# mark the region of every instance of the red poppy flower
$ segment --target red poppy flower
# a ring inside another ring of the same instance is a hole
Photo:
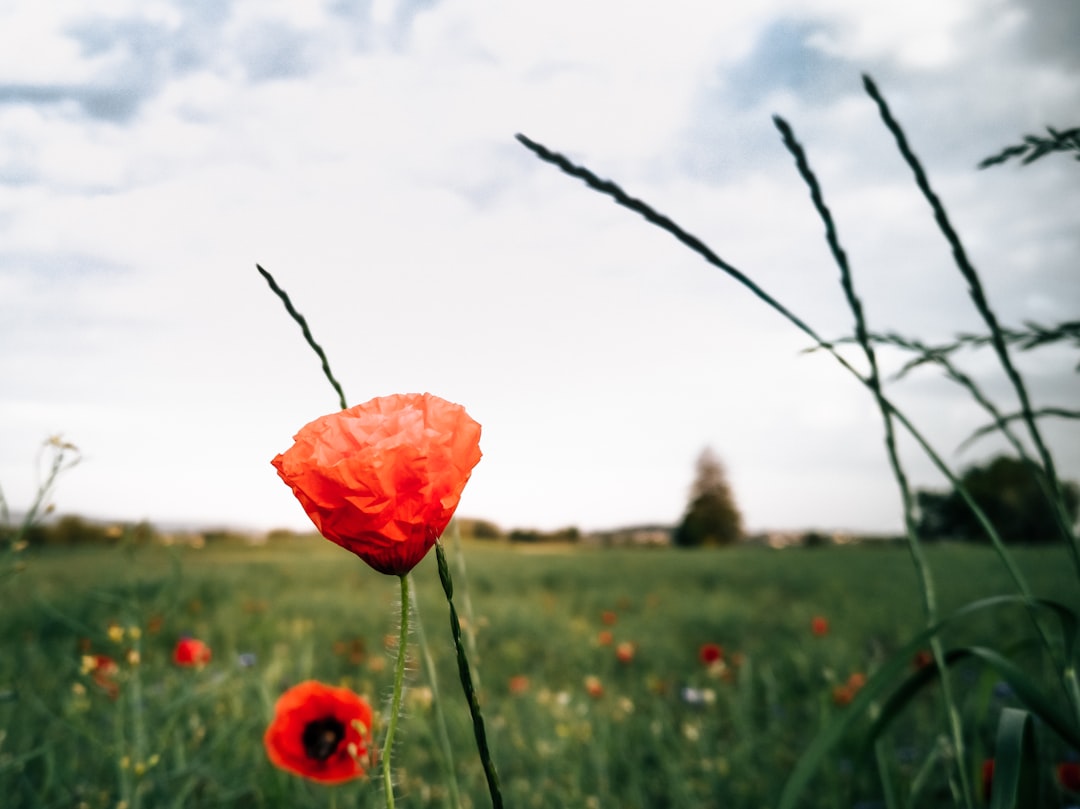
[[[347,688],[331,687],[315,681],[305,681],[286,691],[277,701],[274,716],[264,735],[264,744],[270,761],[276,766],[289,772],[323,783],[340,783],[365,775],[365,765],[370,764],[369,746],[372,724],[372,710],[368,702]]]
[[[811,622],[811,630],[814,635],[819,637],[828,634],[829,630],[829,622],[824,616],[814,616]]]
[[[615,650],[618,661],[624,664],[628,664],[632,662],[636,653],[636,646],[633,642],[619,642]]]
[[[719,644],[713,643],[704,643],[699,650],[699,658],[701,662],[707,666],[722,661],[724,654],[724,650]]]
[[[425,556],[449,523],[474,466],[480,461],[479,439],[481,428],[460,406],[426,393],[385,396],[320,418],[301,428],[292,447],[272,460],[282,480],[289,485],[322,536],[352,552],[380,572],[404,576]]]
[[[606,630],[601,630],[597,636],[597,641],[600,646],[608,646],[612,644],[614,639],[613,632]]]
[[[201,666],[210,662],[212,655],[210,647],[200,640],[192,638],[181,638],[174,647],[173,659],[176,664],[182,666]]]

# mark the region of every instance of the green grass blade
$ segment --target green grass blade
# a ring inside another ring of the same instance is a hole
[[[872,79],[864,74],[863,82],[867,92],[877,105],[882,119],[892,135],[903,158],[911,170],[917,185],[930,206],[940,230],[951,248],[955,264],[968,285],[969,293],[976,309],[987,325],[994,350],[1006,375],[1016,392],[1027,428],[1041,462],[1041,471],[1046,477],[1051,495],[1050,502],[1054,508],[1063,537],[1071,552],[1076,569],[1080,574],[1080,541],[1064,508],[1064,495],[1051,453],[1045,443],[1036,421],[1026,385],[1012,361],[1003,332],[985,294],[980,278],[951,222],[944,206],[932,188],[920,161],[911,148],[904,133]]]
[[[271,289],[282,301],[288,313],[301,328],[304,338],[320,359],[323,371],[338,396],[341,409],[346,409],[348,405],[342,387],[331,371],[327,357],[321,346],[316,342],[304,317],[293,305],[288,295],[277,283],[271,274],[256,263],[256,269],[267,282]]]
[[[976,613],[1011,605],[1047,609],[1061,619],[1067,645],[1075,642],[1075,635],[1076,617],[1066,606],[1044,599],[1029,600],[1022,597],[1006,595],[981,599],[964,606],[932,626],[926,628],[895,652],[881,668],[872,676],[847,709],[836,716],[818,735],[806,750],[789,777],[778,803],[778,809],[794,809],[800,796],[829,753],[855,726],[867,716],[872,706],[883,701],[898,681],[908,699],[936,675],[936,671],[921,670],[902,682],[914,654],[925,647],[933,637],[952,624]],[[967,656],[978,656],[995,667],[1028,706],[1037,706],[1035,713],[1053,715],[1049,702],[1035,688],[1029,689],[1013,672],[1019,670],[1008,661],[990,650],[982,650],[978,653],[967,650]],[[1056,731],[1073,746],[1080,746],[1080,733],[1070,721],[1055,716]],[[879,718],[867,739],[872,743],[888,724]],[[882,716],[889,712],[889,719],[895,717],[898,707],[887,701]],[[955,662],[957,650],[946,655],[946,664]],[[1021,684],[1017,689],[1014,679]],[[1027,677],[1020,672],[1022,680]]]
[[[1034,725],[1031,714],[1026,711],[1005,707],[999,720],[995,752],[990,805],[991,809],[1024,809],[1041,805],[1039,792],[1038,763]]]

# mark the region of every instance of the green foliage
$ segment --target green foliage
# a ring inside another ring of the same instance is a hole
[[[1053,508],[1035,471],[1024,461],[1006,456],[999,456],[984,464],[971,466],[960,478],[964,486],[997,528],[1002,538],[1010,542],[1033,544],[1060,540],[1060,536]],[[918,532],[927,539],[948,539],[986,540],[985,532],[956,490],[945,492],[921,490],[917,494],[920,517]],[[1067,514],[1075,522],[1080,504],[1080,486],[1069,480],[1062,485]]]
[[[741,514],[736,503],[723,465],[710,448],[705,448],[696,462],[696,475],[691,491],[690,501],[683,517],[673,536],[675,544],[683,547],[724,546],[737,542],[743,535]]]
[[[475,539],[490,540],[495,540],[503,538],[503,532],[497,524],[488,520],[456,517],[455,522],[461,535]]]
[[[547,809],[611,805],[629,809],[776,806],[785,775],[824,726],[847,711],[834,702],[833,689],[855,671],[874,677],[893,658],[910,671],[903,649],[919,619],[916,582],[904,548],[860,547],[776,551],[740,546],[720,555],[709,551],[564,548],[562,552],[525,554],[506,544],[468,543],[468,590],[457,576],[455,602],[471,596],[477,680],[507,806]],[[397,582],[373,573],[335,545],[314,539],[255,548],[227,545],[187,548],[84,547],[30,551],[28,570],[13,580],[0,617],[0,789],[5,809],[48,806],[132,807],[314,808],[382,805],[378,780],[324,788],[273,769],[261,744],[274,700],[285,688],[307,678],[348,685],[380,706],[393,678],[383,637],[392,631]],[[414,570],[415,592],[437,672],[464,805],[490,806],[457,676],[435,562],[430,556]],[[399,808],[449,807],[424,669],[411,670],[395,755]],[[799,805],[808,809],[876,804],[881,795],[859,738],[838,743]],[[940,692],[928,686],[894,717],[884,755],[895,779],[911,779],[936,748]],[[943,544],[929,550],[943,581],[942,602],[948,610],[1009,586],[989,549]],[[997,681],[978,678],[960,704],[980,756],[992,752],[1000,711],[1017,703],[990,691]],[[1060,550],[1020,551],[1020,562],[1040,594],[1080,607],[1080,600]],[[1019,606],[954,626],[954,642],[977,648],[1005,635],[1021,638],[1028,624]],[[215,655],[204,671],[175,667],[171,647],[185,633],[207,641]],[[81,655],[101,653],[118,661],[116,699],[81,670]],[[698,660],[699,647],[710,641],[725,647],[724,665],[710,668]],[[940,765],[926,774],[924,795],[948,793],[947,773]],[[1031,648],[1015,650],[1043,684],[1054,680]],[[1053,742],[1040,752],[1040,771],[1050,771],[1066,752]],[[817,638],[808,628],[816,613],[830,618],[830,634]],[[637,647],[632,663],[619,662],[614,647],[626,640]],[[591,698],[583,685],[588,675],[600,679],[604,695]],[[610,647],[596,640],[601,629],[615,635]],[[916,806],[936,807],[948,802],[930,797]],[[514,677],[528,678],[524,691],[511,688]]]
[[[1000,152],[984,159],[977,166],[981,169],[1003,163],[1014,158],[1019,158],[1024,165],[1029,164],[1049,154],[1057,152],[1065,153],[1074,152],[1074,159],[1080,160],[1080,127],[1063,130],[1058,130],[1046,126],[1049,137],[1033,135],[1024,136],[1023,143],[1006,147]]]
[[[510,542],[515,543],[567,542],[574,543],[579,541],[582,535],[577,527],[570,526],[564,528],[546,532],[534,529],[525,529],[519,528],[511,530],[507,536]]]

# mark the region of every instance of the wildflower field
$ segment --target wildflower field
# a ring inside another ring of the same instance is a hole
[[[906,546],[869,542],[853,547],[774,551],[750,547],[716,550],[556,548],[545,552],[466,540],[448,543],[447,556],[457,584],[455,595],[506,806],[522,807],[755,807],[775,805],[786,778],[802,752],[872,675],[910,639],[922,620],[918,584]],[[384,801],[377,774],[331,786],[296,777],[273,766],[262,741],[277,699],[288,688],[310,679],[351,688],[384,716],[394,669],[396,584],[317,536],[252,548],[229,544],[203,548],[122,547],[30,552],[25,569],[4,581],[0,627],[0,795],[4,807],[274,807],[379,806]],[[393,755],[397,806],[490,805],[459,685],[435,561],[430,555],[410,573],[415,593],[405,696]],[[918,806],[950,805],[940,694],[933,685],[911,700],[875,750],[862,742],[858,725],[815,776],[800,806],[883,807],[881,770],[905,786],[918,782]],[[1008,589],[1008,575],[991,548],[948,544],[927,547],[944,612]],[[990,670],[959,664],[952,671],[973,762],[991,757],[997,717],[1016,697]],[[969,619],[943,636],[948,646],[1009,642],[1010,657],[1052,681],[1024,609],[1007,605]],[[1079,609],[1080,600],[1064,547],[1015,550],[1035,594]],[[1076,803],[1052,772],[1069,757],[1047,734],[1041,756],[1048,771],[1048,806]],[[927,663],[926,655],[913,654],[911,670]]]

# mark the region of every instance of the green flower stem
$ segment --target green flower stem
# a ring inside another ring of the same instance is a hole
[[[395,666],[393,691],[388,726],[382,754],[381,767],[387,809],[394,809],[394,800],[391,773],[391,758],[393,742],[398,720],[404,687],[404,675],[407,649],[410,607],[410,597],[409,580],[407,575],[401,575],[401,613],[397,660]]]
[[[448,804],[456,809],[461,808],[460,790],[455,773],[453,751],[442,701],[435,664],[424,630],[419,607],[419,599],[416,600],[412,618],[416,631],[420,652],[434,696],[434,709],[438,739],[443,751],[446,784],[448,792]]]
[[[474,734],[487,782],[494,809],[502,809],[503,805],[497,772],[488,747],[485,728],[466,652],[462,638],[460,623],[453,601],[453,585],[446,558],[441,542],[436,542],[435,548],[440,578],[449,608],[451,630],[456,650],[460,678],[473,722]]]

